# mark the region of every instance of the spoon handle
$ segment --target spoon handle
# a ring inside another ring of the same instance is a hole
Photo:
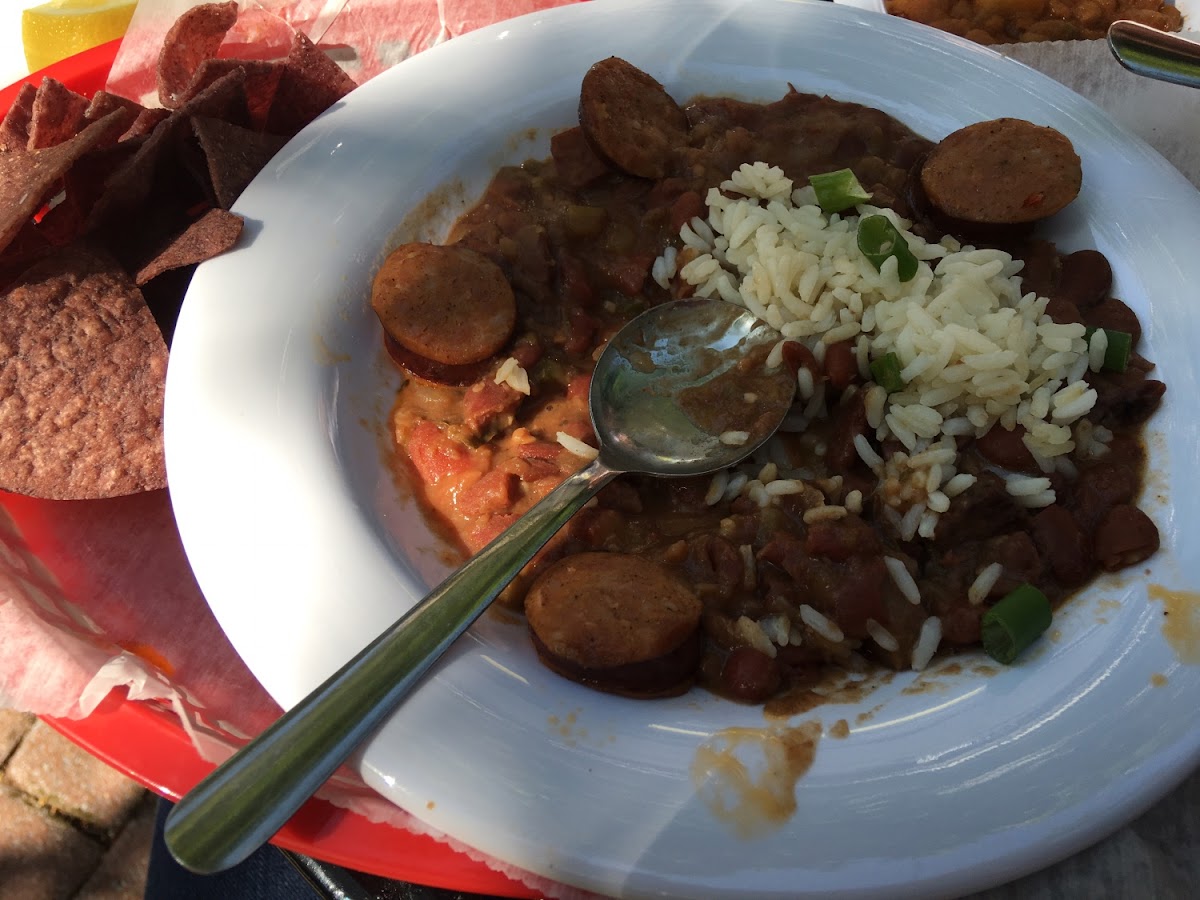
[[[1108,33],[1109,48],[1118,61],[1126,68],[1139,75],[1191,87],[1200,87],[1200,43],[1160,31],[1133,21],[1116,21],[1110,27]]]
[[[170,813],[165,828],[165,840],[175,858],[191,871],[208,874],[234,866],[271,838],[353,751],[380,725],[430,667],[467,628],[557,530],[617,472],[598,460],[572,475],[472,559],[462,566],[336,673],[191,790]]]

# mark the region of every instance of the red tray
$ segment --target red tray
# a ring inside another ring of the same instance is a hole
[[[347,868],[412,883],[505,897],[534,898],[541,895],[436,840],[368,820],[323,801],[310,800],[273,839],[279,846]],[[174,716],[147,704],[125,700],[124,694],[112,693],[92,715],[82,720],[45,718],[51,726],[100,759],[160,795],[176,801],[215,767],[201,758]],[[61,61],[0,90],[0,116],[7,111],[23,83],[39,84],[46,74],[89,97],[103,87],[121,41],[117,40]],[[51,532],[36,526],[70,509],[50,501],[31,501],[23,498],[9,511],[18,524],[27,523],[26,538],[34,552],[39,552],[38,541]],[[0,506],[7,506],[4,495],[0,494]]]

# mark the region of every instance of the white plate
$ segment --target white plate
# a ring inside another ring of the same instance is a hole
[[[435,190],[449,212],[416,217],[434,237],[479,194],[496,165],[547,153],[549,132],[573,124],[581,76],[595,60],[617,53],[653,73],[680,99],[702,92],[777,99],[788,85],[880,107],[931,139],[980,119],[1013,115],[1056,126],[1071,138],[1084,161],[1083,195],[1058,222],[1063,247],[1096,246],[1113,259],[1118,293],[1140,311],[1150,355],[1171,387],[1152,427],[1152,495],[1170,490],[1170,505],[1148,501],[1166,546],[1147,569],[1105,581],[1069,605],[1054,626],[1061,635],[994,677],[944,674],[925,693],[903,694],[905,675],[857,705],[828,706],[800,719],[848,720],[850,737],[822,739],[814,766],[796,787],[797,811],[779,830],[741,839],[701,801],[688,773],[698,747],[715,731],[733,725],[764,727],[762,712],[704,695],[642,703],[603,696],[555,677],[537,664],[522,629],[485,617],[364,751],[362,772],[376,789],[430,824],[502,860],[600,892],[663,897],[937,896],[1001,882],[1064,857],[1133,817],[1200,762],[1200,668],[1181,665],[1161,634],[1162,605],[1147,600],[1145,582],[1200,587],[1195,390],[1200,381],[1195,224],[1200,221],[1200,195],[1143,143],[1112,125],[1100,110],[1052,81],[981,47],[899,20],[819,2],[640,0],[580,4],[503,23],[422,53],[357,91],[304,131],[254,182],[236,206],[247,219],[246,241],[196,272],[175,336],[167,390],[167,451],[173,499],[189,558],[217,618],[251,669],[283,707],[290,707],[401,613],[444,568],[434,542],[387,472],[385,420],[397,382],[366,304],[370,276],[401,222]]]

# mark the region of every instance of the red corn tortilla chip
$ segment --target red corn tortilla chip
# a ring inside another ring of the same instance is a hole
[[[28,150],[49,148],[68,140],[80,131],[85,123],[84,116],[89,104],[88,99],[71,90],[60,82],[45,76],[34,97],[29,128]]]
[[[281,136],[262,134],[212,118],[198,117],[192,119],[193,128],[207,163],[208,176],[217,206],[228,210],[257,174],[284,145],[287,139]]]
[[[118,126],[118,113],[111,113],[108,117],[93,123],[68,141],[42,150],[15,150],[0,155],[0,253],[4,250],[17,234],[33,217],[57,190],[61,180],[74,163],[82,156],[103,141],[113,127]]]
[[[302,33],[297,32],[283,68],[268,119],[267,130],[277,134],[293,135],[357,86],[353,79]]]
[[[184,94],[203,60],[215,56],[226,34],[238,19],[238,4],[233,0],[228,2],[203,4],[193,7],[179,17],[167,33],[158,59],[156,79],[160,102],[166,108],[177,108],[185,102]]]
[[[241,233],[244,224],[241,217],[221,209],[214,209],[209,211],[175,238],[152,259],[138,271],[135,280],[138,285],[143,285],[165,271],[205,261],[233,247]]]
[[[27,148],[29,137],[29,126],[32,115],[33,102],[38,89],[32,84],[25,83],[19,90],[17,96],[0,124],[0,153]]]
[[[138,289],[112,259],[88,249],[75,246],[31,268],[6,292],[0,305],[0,398],[0,488],[47,499],[98,499],[165,487],[166,480],[162,441],[163,394],[167,359],[166,345]]]

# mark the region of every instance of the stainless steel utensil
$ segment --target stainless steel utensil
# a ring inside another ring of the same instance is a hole
[[[1174,34],[1162,32],[1136,22],[1123,20],[1112,23],[1107,38],[1110,50],[1122,66],[1139,75],[1190,87],[1200,87],[1200,43]]]
[[[796,382],[786,365],[769,373],[760,362],[753,373],[744,372],[747,358],[760,358],[781,336],[745,310],[718,300],[686,300],[658,305],[634,319],[609,342],[593,373],[589,401],[600,450],[597,459],[567,479],[487,547],[449,577],[329,679],[182,798],[167,820],[164,839],[178,861],[192,871],[209,874],[235,865],[268,840],[410,692],[424,674],[562,525],[605,484],[623,471],[672,476],[705,474],[737,463],[772,435],[788,411]],[[723,387],[717,379],[732,379],[732,386],[752,374],[770,389],[733,395],[746,401],[744,437],[725,425],[721,434],[704,422],[713,405],[708,389]]]

